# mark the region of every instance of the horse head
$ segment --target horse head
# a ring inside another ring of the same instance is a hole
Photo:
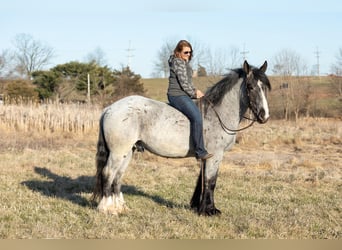
[[[254,67],[249,65],[246,60],[243,65],[243,69],[247,75],[246,80],[246,84],[247,94],[249,98],[249,107],[252,111],[256,119],[260,123],[266,123],[270,116],[268,104],[266,94],[267,89],[271,91],[271,86],[269,81],[265,73],[267,68],[267,61],[265,61],[263,65],[259,68]]]

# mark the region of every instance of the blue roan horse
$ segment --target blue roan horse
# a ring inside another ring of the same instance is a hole
[[[99,198],[98,210],[107,213],[117,214],[125,211],[125,205],[121,189],[121,179],[128,166],[134,150],[143,148],[159,156],[179,158],[195,156],[190,134],[190,127],[189,120],[181,113],[167,104],[139,96],[129,96],[118,101],[106,108],[101,116],[96,158],[97,171],[96,178],[96,185],[94,191],[94,199]],[[250,108],[259,123],[265,123],[269,117],[268,105],[265,93],[267,89],[271,89],[270,83],[265,73],[267,66],[267,61],[259,68],[251,66],[245,61],[242,68],[233,70],[224,78],[208,89],[201,103],[203,112],[204,134],[204,140],[208,151],[215,155],[203,163],[194,193],[190,204],[199,214],[208,215],[220,214],[214,203],[214,193],[219,165],[222,160],[225,151],[229,150],[235,142],[236,133],[235,132],[247,109]]]

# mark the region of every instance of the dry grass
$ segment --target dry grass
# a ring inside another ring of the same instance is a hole
[[[79,104],[64,104],[55,102],[42,105],[32,102],[29,104],[15,105],[4,105],[0,106],[0,125],[2,129],[11,129],[14,127],[16,131],[30,132],[31,131],[49,133],[71,132],[72,133],[86,133],[97,128],[101,110],[98,106]]]
[[[40,106],[35,111],[35,107],[10,107],[19,117],[24,113],[42,122],[47,117],[52,121],[58,120],[54,116],[66,114],[67,125],[80,115],[80,124],[93,124],[84,129],[65,129],[59,125],[53,125],[54,129],[38,129],[25,120],[21,124],[20,119],[13,114],[12,125],[10,119],[0,120],[0,216],[0,238],[71,238],[170,239],[174,238],[187,239],[253,238],[342,239],[342,167],[341,148],[342,122],[338,120],[320,119],[308,119],[295,122],[271,121],[264,125],[256,125],[240,134],[238,143],[231,152],[226,153],[220,169],[216,192],[216,205],[223,213],[220,217],[208,218],[198,216],[189,209],[189,203],[199,170],[195,159],[164,159],[148,153],[136,153],[123,180],[123,192],[130,211],[117,217],[99,214],[90,202],[95,170],[94,163],[99,110],[82,110],[83,106],[45,107],[51,114],[46,117]],[[0,109],[1,114],[10,112],[3,105]],[[59,108],[58,112],[53,110]]]

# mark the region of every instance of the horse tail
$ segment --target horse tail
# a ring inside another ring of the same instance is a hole
[[[104,114],[102,114],[99,125],[99,132],[97,145],[96,162],[96,172],[95,181],[96,181],[93,193],[92,200],[93,201],[94,201],[98,198],[103,196],[103,168],[106,166],[109,155],[109,151],[104,135],[103,126]]]

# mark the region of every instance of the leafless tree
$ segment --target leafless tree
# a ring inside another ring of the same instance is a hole
[[[210,49],[209,46],[194,39],[188,38],[186,39],[191,42],[194,52],[194,56],[192,61],[193,67],[196,71],[199,67],[204,67],[208,75],[214,76],[217,75],[221,75],[227,72],[228,69],[233,68],[238,66],[238,57],[239,53],[237,48],[232,47],[228,52],[222,49]],[[158,52],[156,61],[154,63],[154,69],[153,76],[158,77],[167,77],[169,73],[169,69],[168,62],[169,57],[172,53],[177,41],[173,41],[169,40],[164,43]]]
[[[7,50],[3,50],[0,55],[0,76],[4,76],[8,74],[8,72],[10,64],[10,58],[9,51]]]
[[[332,86],[337,93],[340,98],[342,95],[342,48],[340,48],[339,51],[336,56],[336,63],[334,63],[331,67],[331,74],[330,79]]]
[[[94,51],[90,52],[86,57],[86,61],[89,62],[95,62],[97,65],[101,66],[105,66],[107,64],[105,52],[99,47],[97,47]]]
[[[168,60],[170,56],[173,52],[174,47],[176,46],[173,41],[166,41],[158,51],[157,54],[157,58],[155,62],[154,63],[154,68],[153,75],[156,77],[164,77],[164,78],[168,77],[169,71]]]
[[[280,76],[296,76],[303,75],[307,74],[308,70],[307,65],[304,60],[296,51],[289,49],[283,49],[274,56],[273,61],[273,73]]]
[[[33,71],[41,70],[44,66],[48,65],[50,61],[54,55],[54,50],[50,47],[48,45],[44,44],[40,41],[34,40],[32,36],[27,34],[18,34],[15,38],[13,43],[15,48],[15,53],[14,53],[16,64],[16,71],[20,74],[29,77]]]
[[[284,113],[284,118],[287,119],[289,118],[290,114],[294,114],[296,121],[301,114],[308,115],[310,111],[310,107],[312,102],[312,89],[307,78],[303,77],[308,72],[306,63],[298,53],[292,50],[288,49],[283,49],[274,57],[273,64],[274,64],[273,71],[276,75],[280,76],[282,80],[282,83],[280,87],[282,92],[282,101]]]
[[[229,49],[213,49],[209,50],[206,54],[207,59],[207,63],[203,65],[207,68],[208,75],[217,76],[223,75],[223,74],[227,73],[227,71],[231,69],[236,68],[242,65],[242,61],[240,60],[239,59],[239,49],[233,46]]]

